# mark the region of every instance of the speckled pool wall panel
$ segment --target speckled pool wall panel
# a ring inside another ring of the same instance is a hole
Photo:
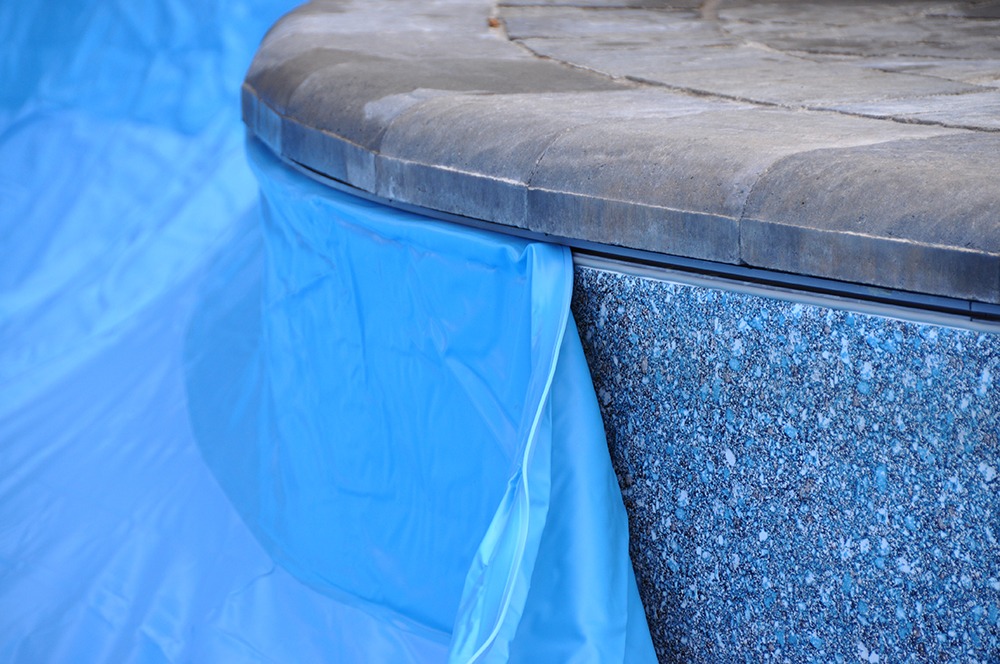
[[[1000,407],[1000,335],[886,318],[577,266],[573,306],[599,398],[615,468],[630,518],[632,556],[659,657],[662,662],[787,661],[1000,662],[1000,489],[997,418]]]

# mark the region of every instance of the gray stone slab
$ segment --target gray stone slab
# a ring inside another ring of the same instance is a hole
[[[269,85],[257,85],[266,95],[271,85],[281,81],[293,62],[303,65],[308,57],[319,58],[312,70],[334,63],[321,61],[339,55],[337,62],[350,62],[354,59],[423,60],[467,56],[482,59],[529,59],[528,54],[510,43],[499,29],[490,29],[488,22],[494,6],[487,0],[451,0],[431,4],[394,2],[390,0],[370,0],[366,2],[314,2],[303,5],[284,17],[271,28],[256,55],[247,76],[247,81],[252,84],[273,69],[282,67],[285,71],[272,75]],[[308,54],[330,50],[325,56]],[[284,88],[294,88],[294,84],[286,82]]]
[[[285,115],[289,112],[288,106],[292,97],[302,84],[310,77],[322,76],[322,72],[345,64],[344,70],[369,66],[374,62],[385,64],[389,62],[387,59],[363,53],[327,47],[317,47],[282,60],[277,60],[267,67],[255,63],[248,74],[245,83],[258,97],[264,103],[280,114]]]
[[[969,18],[991,19],[995,20],[1000,18],[1000,2],[994,0],[974,4],[970,6],[968,5],[962,8],[962,16]]]
[[[549,7],[586,7],[598,9],[616,8],[621,9],[661,9],[670,10],[699,9],[705,0],[505,0],[499,4],[501,8],[524,6]]]
[[[780,14],[775,14],[773,5],[765,3],[758,6],[728,9],[724,3],[721,11],[727,33],[783,51],[863,55],[867,57],[908,55],[958,59],[972,59],[997,52],[997,24],[991,21],[969,21],[948,12],[956,3],[914,2],[896,3],[892,13],[887,13],[885,3],[864,3],[845,10],[843,3],[806,3],[782,8]],[[817,31],[817,23],[826,29]]]
[[[571,39],[528,39],[523,42],[536,54],[586,67],[615,76],[726,97],[783,106],[822,107],[838,102],[856,102],[976,91],[973,86],[942,79],[884,72],[837,63],[819,63],[778,52],[747,45],[725,46],[711,49],[671,48],[668,40],[653,38],[628,45],[620,39],[608,45],[606,40],[582,37]]]
[[[509,41],[499,29],[489,28],[487,17],[482,17],[482,29],[467,33],[451,33],[444,31],[397,29],[385,29],[372,33],[353,30],[340,32],[319,30],[313,23],[323,23],[317,19],[310,21],[310,29],[300,35],[285,30],[269,34],[265,39],[266,49],[259,51],[251,67],[251,75],[257,68],[271,66],[277,62],[282,62],[314,48],[332,48],[396,60],[452,58],[462,55],[484,59],[530,59],[529,54]],[[442,40],[448,40],[448,48],[442,48]]]
[[[564,238],[572,220],[574,235],[596,243],[633,248],[727,263],[739,263],[739,219],[695,210],[686,210],[612,199],[580,193],[570,193],[540,188],[531,188],[527,193],[528,226],[530,230]]]
[[[332,12],[308,5],[284,18],[268,35],[246,78],[243,116],[266,143],[299,163],[367,190],[375,191],[375,158],[383,132],[399,113],[431,97],[473,91],[514,93],[620,89],[622,85],[591,73],[531,57],[522,49],[489,33],[485,11],[474,25],[465,20],[436,22],[434,10],[415,12],[412,7],[402,7],[395,13],[407,30],[424,26],[424,32],[382,32],[370,34],[372,18],[388,4],[375,2],[347,18],[345,11]],[[450,31],[459,33],[448,41],[449,49],[442,49],[440,32],[449,35]],[[454,4],[467,9],[468,2]],[[465,17],[451,8],[450,13]]]
[[[687,21],[666,20],[662,13],[646,10],[624,9],[608,9],[596,12],[580,6],[550,7],[527,6],[505,8],[502,15],[510,39],[575,37],[583,35],[668,34],[687,28]],[[680,15],[689,18],[697,18],[697,12],[689,10]]]
[[[937,58],[903,57],[865,57],[851,56],[843,59],[859,66],[893,72],[900,72],[946,79],[982,87],[1000,88],[1000,59],[956,60],[944,60]]]
[[[436,33],[457,36],[467,36],[488,31],[486,20],[495,9],[495,3],[490,0],[436,0],[432,2],[402,2],[394,0],[314,0],[302,5],[281,19],[267,36],[267,40],[287,34],[297,36],[314,32],[330,35],[361,34],[371,37],[388,33]]]
[[[997,195],[996,173],[1000,173],[1000,136],[972,132],[923,139],[805,152],[786,158],[771,166],[756,184],[748,200],[742,225],[741,256],[750,265],[784,271],[995,303],[1000,302],[1000,199]]]
[[[848,26],[858,22],[902,20],[909,18],[931,15],[944,15],[957,10],[960,5],[964,4],[962,0],[890,0],[886,2],[874,2],[866,0],[721,0],[719,11],[721,17],[726,20],[741,20],[765,23],[783,22],[794,25],[812,21],[817,27],[834,26]]]
[[[831,107],[835,110],[877,118],[887,118],[905,121],[929,123],[983,130],[1000,131],[1000,91],[994,91],[956,95],[947,95],[854,104],[836,104]]]
[[[361,145],[329,132],[317,132],[314,127],[286,118],[282,124],[281,142],[283,154],[289,155],[292,160],[327,176],[347,183],[356,188],[371,192],[375,190],[377,178],[376,167],[376,153],[368,147]]]
[[[503,91],[508,92],[604,89],[620,89],[621,85],[581,70],[567,68],[553,62],[525,58],[519,59],[481,60],[473,58],[398,60],[330,49],[317,49],[248,78],[247,83],[253,90],[262,89],[261,102],[283,116],[294,119],[281,133],[281,150],[292,159],[337,179],[343,179],[362,189],[373,190],[375,179],[373,156],[378,150],[382,135],[397,114],[427,98],[467,91]],[[257,112],[254,117],[262,118],[267,115]]]
[[[814,114],[772,109],[709,112],[671,118],[591,125],[567,131],[546,150],[530,183],[528,218],[530,229],[556,234],[572,227],[576,235],[595,241],[736,264],[741,261],[738,237],[733,234],[754,184],[771,165],[786,156],[823,147],[864,145],[910,137],[932,136],[945,130],[875,122],[832,114]],[[629,203],[636,204],[634,213],[625,209]]]
[[[252,132],[283,157],[378,195],[424,207],[582,240],[988,302],[1000,302],[996,262],[998,192],[991,182],[1000,136],[1000,25],[989,2],[728,0],[718,3],[683,0],[516,0],[495,5],[487,0],[442,0],[430,4],[389,0],[326,0],[302,6],[274,25],[252,64],[243,89],[244,119]],[[850,208],[875,221],[865,233],[850,226]]]
[[[345,66],[333,66],[318,70],[297,87],[287,107],[287,113],[302,123],[340,136],[364,146],[378,149],[377,141],[386,127],[386,116],[365,111],[369,104],[392,95],[407,94],[419,89],[464,92],[518,93],[535,92],[559,92],[620,89],[622,85],[586,71],[566,67],[551,61],[530,59],[516,60],[498,60],[464,57],[414,60],[360,59]]]
[[[263,142],[276,154],[284,154],[281,144],[281,134],[283,130],[284,118],[265,103],[260,100],[254,90],[249,86],[244,84],[241,89],[241,100],[242,120],[252,134]]]
[[[526,187],[547,146],[570,128],[589,125],[601,128],[611,123],[622,124],[728,109],[751,108],[744,105],[662,91],[629,89],[604,92],[503,95],[470,95],[440,98],[420,105],[399,117],[383,137],[379,162],[379,195],[448,212],[522,227],[526,225]],[[450,128],[446,133],[439,130],[442,126]]]

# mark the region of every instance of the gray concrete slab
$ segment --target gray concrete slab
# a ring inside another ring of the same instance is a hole
[[[672,48],[664,45],[668,38],[647,36],[643,41],[617,39],[609,43],[605,38],[581,36],[577,38],[547,39],[525,39],[524,44],[538,55],[574,63],[615,76],[730,98],[791,107],[826,107],[838,102],[857,102],[977,91],[975,87],[953,81],[903,73],[890,73],[838,62],[817,62],[753,45],[731,45],[713,44],[713,48]]]
[[[890,12],[884,2],[813,2],[777,3],[780,8],[776,13],[776,3],[741,3],[723,2],[719,13],[725,30],[728,34],[784,52],[855,54],[871,57],[893,55],[937,57],[952,60],[995,56],[997,33],[996,25],[991,21],[968,20],[959,9],[971,3],[918,0],[892,2]]]
[[[286,114],[304,124],[332,133],[376,150],[377,141],[391,119],[383,113],[371,113],[369,105],[391,96],[411,93],[416,90],[498,93],[559,92],[620,89],[621,85],[580,69],[568,69],[554,62],[536,59],[500,60],[474,57],[396,60],[363,56],[347,65],[337,65],[319,69],[297,87],[287,105]]]
[[[1000,88],[1000,60],[983,59],[973,60],[944,60],[937,58],[916,57],[908,56],[872,57],[846,56],[841,59],[859,66],[890,72],[897,72],[941,78],[984,88]]]
[[[452,213],[522,227],[529,225],[526,201],[528,183],[550,145],[570,129],[587,126],[597,133],[610,125],[621,126],[643,121],[697,114],[720,109],[749,109],[748,105],[683,95],[664,90],[651,94],[646,90],[623,87],[621,91],[505,95],[495,94],[440,98],[419,106],[397,119],[383,138],[379,160],[380,184],[376,192],[383,196]],[[446,133],[439,130],[445,123],[450,128]]]
[[[304,5],[280,21],[266,37],[244,82],[243,115],[250,130],[283,157],[383,197],[446,212],[575,239],[989,303],[1000,303],[1000,191],[993,182],[1000,169],[1000,24],[994,2],[815,0],[508,0],[435,0],[431,2],[324,0]]]
[[[1000,173],[1000,134],[957,133],[936,137],[803,152],[777,162],[758,180],[748,200],[742,225],[741,255],[749,264],[788,272],[837,277],[843,274],[843,256],[850,256],[854,280],[858,282],[997,303],[1000,280],[1000,199],[997,195],[996,173]]]
[[[942,95],[857,103],[836,103],[831,105],[832,110],[884,119],[897,119],[930,124],[938,123],[946,126],[961,127],[979,130],[1000,131],[1000,90],[954,95]]]
[[[504,8],[502,15],[507,34],[511,39],[520,40],[535,38],[576,38],[582,36],[598,36],[635,34],[642,35],[675,35],[688,25],[686,21],[657,20],[662,12],[638,11],[634,9],[621,9],[607,8],[599,12],[581,6],[550,7],[524,6]],[[670,10],[683,12],[683,18],[693,19],[698,16],[696,9]],[[708,25],[712,31],[722,35],[717,27]]]
[[[581,7],[595,9],[619,8],[624,9],[689,9],[696,10],[700,8],[703,0],[505,0],[497,4],[504,9],[521,6],[554,7]]]
[[[532,192],[540,192],[529,199],[528,228],[551,233],[572,225],[578,234],[596,241],[733,264],[743,261],[738,235],[727,229],[737,228],[752,189],[764,173],[784,157],[824,147],[869,145],[909,137],[915,138],[936,135],[947,130],[866,121],[836,114],[798,113],[781,109],[734,109],[655,119],[590,125],[567,131],[546,150],[530,183]],[[622,204],[642,202],[630,221],[620,221]],[[638,234],[628,227],[636,222],[649,229]],[[618,212],[610,215],[606,203],[611,201]]]

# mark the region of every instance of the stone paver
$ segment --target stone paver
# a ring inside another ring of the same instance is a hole
[[[591,0],[574,2],[455,0],[416,2],[325,0],[304,5],[278,23],[264,41],[245,81],[244,116],[251,131],[283,157],[378,196],[435,210],[568,238],[729,264],[1000,305],[1000,155],[1000,11],[996,2],[859,2]]]

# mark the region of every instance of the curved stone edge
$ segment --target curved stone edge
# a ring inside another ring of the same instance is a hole
[[[280,156],[377,196],[434,210],[552,235],[672,255],[1000,305],[1000,191],[993,181],[1000,170],[1000,134],[911,124],[819,111],[802,111],[697,95],[620,80],[535,57],[487,26],[491,2],[457,0],[427,9],[383,0],[364,3],[313,3],[297,9],[275,25],[262,44],[243,86],[243,112],[247,128]]]

